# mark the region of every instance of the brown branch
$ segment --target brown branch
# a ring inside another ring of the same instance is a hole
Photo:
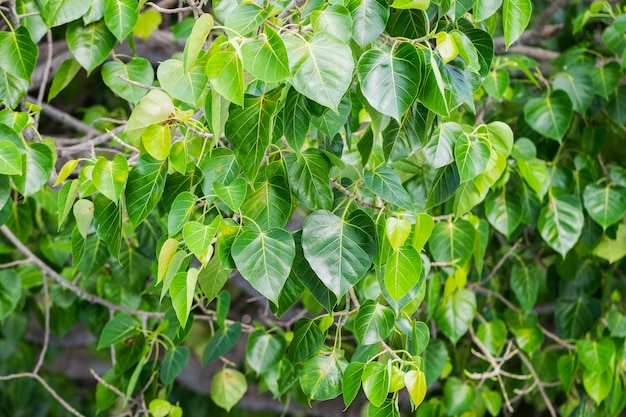
[[[522,361],[526,366],[537,383],[537,386],[541,396],[543,399],[549,412],[552,417],[557,417],[557,414],[552,403],[551,403],[550,399],[545,391],[543,382],[539,378],[537,373],[533,366],[527,357],[519,350],[518,355]]]
[[[50,105],[45,103],[41,103],[42,112],[52,118],[69,126],[75,130],[83,133],[89,135],[100,135],[102,132],[85,123],[71,115],[56,108]],[[30,95],[25,98],[29,101],[35,102],[38,100]]]
[[[331,179],[331,185],[338,190],[347,197],[355,201],[359,205],[363,207],[370,208],[379,211],[387,210],[383,207],[380,207],[370,203],[365,202],[361,200],[353,193],[338,183],[335,179]]]

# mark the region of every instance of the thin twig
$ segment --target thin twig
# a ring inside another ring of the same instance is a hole
[[[526,356],[520,351],[518,355],[522,361],[526,366],[537,383],[537,386],[540,394],[544,401],[549,412],[552,417],[557,417],[557,414],[552,403],[551,403],[550,399],[545,391],[544,386],[532,364]]]
[[[358,205],[380,211],[385,209],[384,207],[380,207],[370,203],[365,202],[356,197],[356,195],[338,183],[335,179],[331,179],[331,185],[338,190],[347,197],[355,201]]]
[[[175,14],[188,11],[193,11],[194,8],[192,6],[188,6],[175,8],[170,9],[164,8],[152,2],[147,2],[146,4],[161,13],[168,14]]]
[[[162,88],[149,85],[138,82],[130,79],[120,74],[114,74],[123,81],[134,86],[144,89],[149,90],[159,90],[163,91],[163,89]]]
[[[42,112],[50,117],[71,127],[77,131],[81,132],[88,135],[100,135],[102,132],[92,127],[71,115],[56,108],[50,105],[45,103],[41,103]],[[27,96],[26,98],[28,101],[35,102],[38,100],[31,96]]]
[[[48,280],[47,274],[44,271],[42,278],[42,283],[44,294],[44,338],[43,345],[36,364],[33,370],[33,374],[37,374],[41,368],[43,364],[48,347],[49,343],[50,333],[50,300]]]

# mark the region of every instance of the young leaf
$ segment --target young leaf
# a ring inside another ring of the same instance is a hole
[[[111,33],[113,33],[119,42],[123,42],[126,37],[132,32],[138,19],[139,9],[138,2],[135,0],[107,0],[107,3],[104,16],[104,20]]]
[[[200,272],[195,268],[191,268],[186,272],[182,272],[175,275],[172,280],[169,286],[169,290],[172,300],[172,305],[176,313],[176,316],[182,328],[186,326],[189,315],[191,311],[191,307],[193,302],[193,296],[195,292],[198,274]]]
[[[213,89],[229,101],[242,106],[244,105],[244,75],[242,62],[238,53],[232,49],[224,49],[210,55],[206,65],[206,74]]]
[[[140,101],[131,114],[129,118],[128,122],[124,131],[129,139],[131,144],[136,147],[140,146],[142,135],[145,129],[151,125],[160,124],[166,121],[175,113],[175,109],[171,99],[167,94],[160,90],[150,90]]]
[[[245,376],[238,371],[229,368],[225,368],[217,373],[213,378],[211,386],[211,398],[215,403],[215,404],[229,412],[241,399],[247,390],[247,382]]]
[[[504,0],[502,12],[503,16],[503,25],[506,48],[508,49],[522,34],[528,25],[532,12],[532,4],[530,0]]]
[[[390,379],[389,368],[385,365],[375,361],[366,365],[363,371],[362,378],[363,390],[370,403],[376,407],[382,406],[388,394],[390,386]]]
[[[228,185],[223,185],[217,182],[213,183],[213,188],[217,197],[221,200],[235,213],[241,206],[245,200],[247,184],[244,178],[239,177],[234,180]]]
[[[281,336],[275,335],[271,335],[262,330],[250,334],[248,342],[246,346],[246,361],[249,367],[259,375],[264,373],[277,364],[280,359],[284,354],[285,346],[285,340]]]
[[[586,369],[597,371],[606,370],[614,360],[616,351],[615,345],[611,339],[607,338],[603,338],[598,341],[586,340],[578,340],[576,344],[576,352],[579,359]]]
[[[268,83],[276,83],[281,82],[290,77],[290,73],[288,59],[287,51],[282,39],[270,26],[266,26],[264,29],[265,38],[253,40],[244,43],[241,47],[241,51],[244,67],[252,76]]]
[[[186,222],[183,227],[183,238],[187,246],[199,260],[203,254],[204,254],[215,237],[221,218],[220,216],[216,216],[208,226],[195,221]]]
[[[126,184],[128,176],[128,166],[126,158],[122,154],[118,154],[110,161],[103,157],[99,157],[92,171],[92,180],[97,189],[110,200],[117,204]]]
[[[105,63],[102,68],[102,77],[104,82],[115,94],[136,105],[149,91],[144,88],[131,84],[120,77],[121,76],[143,85],[151,86],[154,80],[154,71],[152,66],[149,61],[143,58],[133,58],[126,64],[116,60],[110,61]]]
[[[408,238],[410,234],[411,230],[411,224],[407,220],[391,217],[386,220],[385,225],[385,235],[387,238],[394,251],[398,251],[400,248]]]
[[[418,252],[412,247],[407,246],[393,252],[387,262],[385,269],[384,279],[385,287],[390,295],[394,300],[398,301],[405,295],[416,288],[420,288],[423,282],[422,260]]]
[[[206,13],[201,15],[198,19],[196,19],[190,35],[185,45],[183,56],[184,70],[189,71],[196,63],[196,61],[201,52],[209,34],[213,27],[214,21],[210,13]]]
[[[409,394],[412,401],[412,407],[417,408],[421,404],[425,397],[427,389],[425,373],[419,370],[411,370],[404,375],[404,380],[407,391]]]

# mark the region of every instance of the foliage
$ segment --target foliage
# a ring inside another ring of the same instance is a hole
[[[179,404],[175,380],[194,356],[206,365],[222,360],[209,385],[213,403],[227,410],[237,406],[252,385],[285,402],[318,403],[341,397],[348,410],[364,407],[368,416],[396,416],[416,409],[417,416],[498,415],[531,404],[553,415],[618,416],[626,406],[626,308],[622,300],[626,246],[626,170],[624,166],[626,27],[624,7],[606,2],[540,5],[533,15],[531,0],[382,0],[248,2],[220,0],[208,5],[190,0],[178,10],[138,1],[16,0],[0,11],[7,27],[0,34],[0,216],[2,234],[0,276],[0,411],[36,415],[28,395],[13,395],[22,385],[51,392],[49,415],[100,413],[169,416],[191,413]],[[50,331],[61,339],[76,322],[93,333],[92,351],[112,365],[98,380],[94,398],[82,399],[46,369],[60,348],[50,345]],[[86,74],[105,91],[103,101],[88,109],[82,121],[57,109]],[[166,33],[184,41],[183,50],[157,64],[139,53],[142,39],[151,38],[163,20]],[[44,333],[42,349],[34,349],[24,338],[31,316],[39,317]],[[69,58],[58,65],[49,87],[47,81],[56,40],[68,43]],[[251,295],[260,306],[251,321],[240,300]],[[545,42],[541,48],[514,45],[521,38],[523,42]],[[545,25],[561,6],[560,24]],[[81,138],[60,138],[70,130],[86,134]],[[66,123],[51,132],[44,123]]]

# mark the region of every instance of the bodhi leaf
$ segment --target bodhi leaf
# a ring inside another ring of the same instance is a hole
[[[21,79],[29,81],[37,60],[38,53],[38,49],[31,37],[28,30],[22,26],[13,31],[6,31],[0,32],[0,68],[10,74]]]
[[[538,221],[538,227],[542,237],[552,248],[564,257],[567,253],[577,242],[582,232],[584,221],[584,216],[579,202],[574,196],[560,196],[556,197],[550,196],[550,200],[548,205],[544,206],[540,213]]]
[[[461,183],[468,181],[475,178],[480,174],[484,172],[487,167],[490,157],[491,152],[489,146],[484,142],[477,140],[472,140],[466,135],[461,135],[458,139],[454,147],[455,160],[458,168]]]
[[[127,313],[121,313],[117,315],[105,325],[100,336],[97,349],[102,349],[124,340],[134,335],[137,329],[137,325],[131,315]]]
[[[246,230],[238,235],[232,247],[232,255],[236,265],[244,278],[259,292],[272,301],[276,303],[283,287],[289,275],[295,254],[295,244],[292,236],[287,230],[275,228],[265,232],[253,230]]]
[[[139,6],[137,0],[107,0],[104,16],[104,20],[111,33],[113,33],[119,42],[122,42],[133,30],[138,19],[139,11]]]
[[[583,195],[583,200],[584,206],[591,218],[606,230],[610,226],[620,221],[626,214],[626,189],[620,186],[610,186],[603,187],[596,184],[590,184],[585,187]]]
[[[240,336],[242,327],[240,322],[236,322],[232,324],[218,329],[210,339],[203,353],[202,360],[202,364],[205,366],[213,362],[230,351],[236,344]]]
[[[189,70],[194,66],[197,59],[200,54],[208,36],[214,24],[213,17],[208,12],[196,19],[190,35],[186,42],[183,54],[183,61],[185,70]]]
[[[413,211],[413,203],[408,193],[404,188],[397,173],[390,167],[382,166],[377,168],[374,172],[368,171],[364,171],[364,183],[370,190],[390,203],[409,211]]]
[[[340,102],[352,81],[352,74],[354,67],[354,62],[350,48],[347,44],[332,36],[323,33],[315,35],[308,41],[298,36],[286,34],[283,38],[288,54],[293,87],[300,93],[322,105],[330,108],[336,112]]]
[[[314,148],[310,148],[301,153],[299,157],[294,153],[287,155],[284,160],[288,170],[291,188],[300,201],[307,207],[312,210],[319,209],[324,209],[328,210],[332,208],[333,200],[333,193],[330,184],[330,178],[331,164],[328,158],[320,151]]]
[[[394,300],[399,301],[402,297],[416,288],[419,288],[423,282],[422,264],[422,260],[419,254],[413,247],[407,246],[393,252],[387,261],[385,268],[384,281],[385,287],[390,295]]]
[[[394,118],[399,122],[403,114],[411,107],[418,93],[419,83],[424,65],[424,58],[411,43],[402,43],[390,52],[377,49],[372,49],[366,52],[360,57],[357,67],[357,73],[363,94],[373,108],[384,114]]]
[[[211,398],[215,403],[215,404],[229,412],[233,406],[237,404],[243,397],[247,390],[247,381],[244,375],[235,369],[225,368],[214,375],[211,386]]]
[[[302,368],[299,379],[303,391],[309,399],[322,401],[332,399],[336,397],[342,393],[342,374],[348,363],[340,353],[336,351],[331,351],[323,350],[307,360],[302,364]]]
[[[435,224],[429,243],[429,247],[435,261],[441,262],[451,263],[462,267],[468,261],[472,254],[475,240],[475,228],[468,222],[464,220],[458,220],[455,222],[450,221],[446,222],[439,222]]]
[[[467,332],[476,314],[476,301],[475,294],[468,289],[462,288],[446,297],[438,306],[435,312],[434,319],[441,330],[454,344]]]
[[[293,339],[289,346],[288,357],[294,363],[300,363],[317,353],[323,344],[325,338],[325,334],[320,329],[317,322],[313,320],[304,318],[298,320],[294,328],[294,332]]]
[[[241,51],[244,67],[252,76],[266,82],[271,83],[281,82],[288,78],[290,74],[287,51],[281,37],[269,26],[265,26],[264,31],[265,37],[262,39],[258,39],[246,42],[241,47]]]
[[[342,41],[349,41],[352,31],[353,22],[349,12],[343,5],[337,4],[333,4],[322,10],[316,10],[311,13],[311,21],[313,30],[315,33],[322,32],[326,32],[331,34]]]
[[[539,272],[533,267],[521,262],[516,262],[511,271],[511,275],[510,284],[513,291],[524,311],[530,311],[534,306],[537,299],[540,284],[539,279]]]
[[[196,200],[196,196],[189,192],[185,191],[177,195],[172,204],[168,218],[168,230],[169,236],[173,236],[179,233],[185,224],[186,225],[195,208]]]
[[[191,268],[186,272],[182,272],[175,274],[169,286],[169,290],[172,300],[172,305],[175,311],[178,320],[182,328],[185,328],[190,313],[197,282],[199,270],[195,268]]]
[[[75,21],[68,25],[66,36],[67,42],[70,50],[73,54],[75,59],[90,73],[106,59],[115,45],[116,39],[106,26],[102,21],[95,22],[85,26],[79,21]]]
[[[354,328],[355,335],[360,344],[367,345],[377,343],[389,336],[395,322],[395,316],[393,310],[390,308],[372,301],[367,301],[361,305],[355,319]]]
[[[507,49],[520,37],[528,25],[532,12],[532,4],[530,0],[504,0],[502,14],[503,12],[503,25],[505,41]]]
[[[130,80],[144,85],[151,86],[154,80],[154,71],[152,66],[149,61],[143,58],[134,58],[126,64],[115,60],[105,63],[102,68],[102,78],[106,85],[116,94],[126,100],[136,105],[149,90],[131,84],[119,77],[122,76]]]
[[[201,259],[202,255],[205,254],[216,234],[221,218],[220,216],[216,216],[208,226],[195,221],[186,222],[183,227],[183,238],[187,246],[194,254],[199,259]]]
[[[150,90],[140,101],[131,114],[124,131],[129,139],[131,144],[136,147],[140,146],[142,135],[145,129],[151,125],[160,124],[168,120],[175,113],[175,109],[172,100],[167,94],[160,90]]]
[[[97,189],[110,200],[117,204],[126,184],[128,176],[128,166],[126,158],[122,154],[118,154],[110,161],[103,157],[99,157],[92,171],[92,180]]]
[[[285,346],[285,342],[283,338],[277,335],[271,335],[262,330],[258,330],[250,335],[246,349],[246,361],[249,367],[255,371],[259,375],[266,372],[276,364],[284,354]]]
[[[389,6],[386,1],[380,0],[351,0],[346,4],[353,20],[352,37],[360,47],[364,47],[379,36],[384,30],[390,14]]]
[[[138,161],[129,173],[125,194],[126,196],[128,216],[131,224],[136,228],[156,206],[161,198],[165,184],[167,169],[167,163],[163,161],[158,161],[149,155],[145,154],[140,157]]]
[[[2,141],[0,144],[0,174],[7,175],[22,175],[22,161],[19,149],[12,142],[6,141]]]
[[[210,55],[206,65],[206,74],[211,85],[214,90],[229,101],[242,106],[244,105],[244,78],[243,65],[238,53],[232,49],[224,49]]]
[[[326,210],[319,210],[308,216],[304,221],[303,226],[302,245],[305,257],[322,282],[339,298],[362,278],[369,269],[376,251],[376,244],[373,238],[375,231],[373,222],[369,216],[360,210],[356,210],[346,216],[340,217]]]
[[[424,372],[417,370],[411,370],[404,375],[404,381],[408,392],[413,402],[413,407],[416,408],[421,404],[425,397],[427,389],[425,374]]]
[[[535,98],[528,100],[524,107],[524,116],[529,125],[536,131],[547,137],[560,142],[569,129],[573,116],[573,107],[572,102],[566,92],[562,90],[555,90],[550,94],[543,98]]]
[[[386,219],[385,226],[385,235],[387,238],[394,251],[398,251],[400,248],[408,238],[410,234],[411,230],[411,225],[407,220],[394,217]]]
[[[390,385],[390,377],[389,368],[385,365],[379,362],[373,361],[366,365],[363,371],[362,379],[364,392],[369,401],[376,407],[381,407],[388,395]]]
[[[247,184],[244,178],[239,177],[227,185],[223,185],[217,182],[213,183],[213,188],[218,198],[224,202],[232,211],[238,211],[245,199]]]

